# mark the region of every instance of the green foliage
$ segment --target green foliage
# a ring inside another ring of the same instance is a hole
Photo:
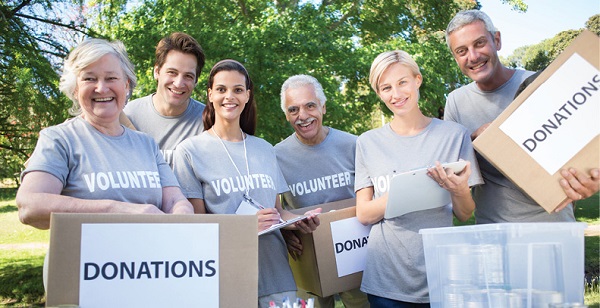
[[[0,202],[10,200],[14,200],[15,198],[17,189],[13,187],[10,187],[6,188],[0,188]],[[1,202],[0,205],[3,205]]]
[[[505,65],[509,67],[516,68],[521,66],[521,63],[524,63],[523,58],[525,55],[527,51],[530,46],[523,46],[514,50],[513,53],[506,58],[500,57],[501,62]]]
[[[550,59],[554,59],[567,48],[570,44],[582,31],[582,29],[577,30],[571,30],[563,31],[559,33],[549,41],[549,48],[548,55]]]
[[[551,62],[546,52],[538,50],[533,58],[525,64],[525,68],[526,70],[535,71],[540,71],[544,69]]]
[[[600,36],[600,14],[596,14],[588,19],[585,24],[585,28],[596,34]]]
[[[357,134],[381,124],[372,117],[381,115],[381,104],[368,85],[368,72],[372,61],[378,53],[391,49],[402,48],[413,54],[422,67],[425,83],[421,91],[421,107],[426,114],[438,117],[445,102],[445,93],[468,81],[457,68],[444,42],[443,31],[453,14],[460,9],[477,7],[477,2],[468,0],[453,2],[405,0],[383,1],[324,1],[320,3],[291,1],[271,1],[257,0],[235,2],[218,0],[209,4],[203,1],[175,2],[171,0],[141,1],[128,10],[120,10],[109,1],[97,0],[98,7],[89,18],[97,20],[95,30],[105,36],[122,40],[128,48],[129,55],[136,66],[140,86],[134,91],[134,98],[156,91],[152,73],[154,47],[160,38],[174,31],[183,31],[195,37],[203,47],[207,56],[207,65],[193,96],[202,101],[206,100],[205,88],[207,73],[213,64],[224,58],[233,58],[245,64],[255,84],[255,94],[259,115],[257,134],[272,143],[280,141],[292,132],[280,108],[280,86],[289,76],[297,74],[312,74],[322,83],[328,100],[325,124]]]
[[[553,37],[545,40],[537,44],[517,48],[503,63],[511,67],[519,67],[534,71],[538,71],[543,69],[546,67],[564,51],[569,45],[584,29],[576,29],[574,30],[568,30],[560,32]],[[600,14],[595,15],[590,17],[585,24],[587,29],[599,35],[600,35]]]
[[[0,6],[0,76],[0,163],[3,167],[0,171],[0,178],[17,178],[23,163],[31,153],[37,139],[37,133],[43,128],[65,120],[67,107],[70,103],[61,95],[58,89],[57,62],[67,54],[66,38],[60,35],[68,35],[62,29],[69,31],[68,36],[78,32],[75,21],[65,21],[63,15],[68,2],[62,1],[28,1],[23,3],[15,1],[3,1]]]
[[[513,10],[518,11],[526,12],[528,8],[528,5],[522,0],[502,0],[502,2],[506,4],[511,5]]]
[[[66,111],[71,102],[57,88],[60,65],[68,50],[85,36],[98,36],[123,40],[137,69],[140,84],[134,93],[134,98],[154,92],[155,88],[152,72],[154,47],[160,38],[174,31],[185,31],[198,39],[206,50],[208,62],[193,96],[205,102],[206,73],[215,62],[224,58],[234,58],[246,64],[256,85],[255,93],[259,111],[258,135],[274,144],[292,132],[279,108],[279,87],[288,76],[301,73],[314,74],[324,85],[328,100],[325,124],[357,134],[382,124],[380,119],[391,116],[368,85],[368,72],[372,59],[380,52],[401,47],[415,56],[424,77],[420,105],[426,115],[441,117],[446,94],[469,81],[458,69],[444,43],[443,32],[447,23],[457,10],[482,7],[476,0],[437,1],[433,0],[351,1],[336,0],[316,2],[293,0],[273,1],[255,0],[233,2],[224,0],[176,2],[172,0],[129,1],[125,0],[95,0],[88,2],[65,0],[19,2],[7,0],[0,5],[0,54],[0,163],[0,176],[18,179],[23,162],[31,153],[40,129],[61,122],[68,116]],[[543,67],[559,53],[579,31],[564,33],[554,41],[512,60],[510,65],[537,69]],[[526,6],[522,0],[501,0],[516,10],[526,11]],[[598,31],[598,16],[593,16],[585,25],[593,31]]]
[[[324,86],[328,100],[325,124],[357,134],[380,125],[382,113],[389,114],[368,85],[368,71],[372,60],[379,52],[402,47],[413,54],[421,66],[425,81],[421,94],[421,107],[426,114],[440,117],[445,100],[445,94],[468,81],[458,70],[445,46],[442,33],[453,14],[460,9],[480,8],[476,0],[438,1],[434,0],[348,1],[336,0],[317,2],[251,0],[247,1],[198,1],[148,0],[144,1],[110,0],[95,0],[85,3],[78,1],[59,0],[49,1],[1,4],[2,30],[0,50],[7,55],[0,60],[2,77],[0,87],[0,163],[7,167],[0,169],[0,176],[18,179],[23,162],[32,153],[39,129],[62,122],[68,116],[66,111],[71,102],[57,89],[60,64],[70,48],[85,36],[103,37],[123,40],[137,69],[139,85],[134,92],[133,99],[154,92],[156,85],[152,75],[154,47],[161,37],[175,31],[185,31],[199,40],[207,55],[207,63],[193,97],[206,101],[206,74],[212,65],[223,58],[237,59],[246,65],[256,86],[255,93],[259,114],[258,135],[275,144],[292,132],[279,107],[279,87],[287,77],[300,73],[315,75]]]

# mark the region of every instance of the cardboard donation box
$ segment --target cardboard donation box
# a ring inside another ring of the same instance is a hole
[[[597,168],[600,161],[600,38],[585,29],[558,58],[550,64],[491,124],[473,143],[475,149],[501,172],[547,211],[551,212],[568,198],[559,184],[561,178],[560,169],[572,167],[587,173],[593,168]]]
[[[323,212],[319,215],[320,225],[313,233],[300,235],[303,247],[303,254],[296,260],[290,259],[290,264],[298,287],[321,297],[328,296],[360,287],[366,258],[366,246],[371,226],[363,226],[356,218],[355,199],[348,199],[294,210],[295,214],[302,214],[307,211],[321,206]]]
[[[258,251],[257,216],[227,215],[137,215],[115,214],[62,214],[54,213],[51,217],[50,246],[47,263],[48,267],[47,306],[74,305],[85,307],[216,307],[256,306],[258,294]]]

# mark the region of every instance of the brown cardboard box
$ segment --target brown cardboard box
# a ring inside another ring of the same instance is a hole
[[[499,170],[548,212],[553,212],[557,206],[566,201],[567,197],[559,183],[561,178],[560,169],[569,167],[573,167],[587,173],[593,168],[598,168],[600,161],[600,136],[596,135],[584,147],[574,149],[578,151],[552,175],[520,145],[501,130],[500,126],[508,120],[517,110],[531,95],[560,69],[569,70],[578,73],[565,63],[577,54],[597,70],[600,66],[600,38],[592,32],[584,30],[557,59],[552,62],[498,117],[473,143],[475,149]],[[565,105],[570,102],[579,100],[588,104],[600,104],[600,91],[588,90],[589,97],[579,95],[578,92],[561,93],[552,97],[546,103],[565,103],[564,107],[572,108],[569,112],[556,110],[561,114],[548,115],[549,121],[558,118],[563,123],[568,123],[571,112],[575,113],[577,105]],[[544,140],[559,134],[547,127],[547,131],[536,132],[538,140]],[[595,120],[586,124],[586,129],[597,130],[599,125],[598,114],[594,114]],[[588,83],[583,84],[590,88],[599,86],[598,81],[600,77],[596,74]],[[552,90],[559,92],[573,91],[560,86]],[[554,153],[565,149],[563,145],[551,148]],[[528,148],[535,148],[533,139]],[[568,137],[575,139],[580,136],[574,135]]]
[[[300,214],[312,209],[321,207],[323,212],[319,215],[320,225],[312,234],[303,234],[300,236],[303,246],[303,253],[297,260],[293,260],[290,256],[290,264],[298,287],[322,297],[353,289],[360,287],[362,279],[362,272],[360,272],[340,277],[338,276],[330,223],[336,221],[356,216],[355,199],[347,199],[305,208],[297,209],[292,211],[293,213]]]
[[[195,224],[218,223],[219,233],[219,303],[220,307],[256,306],[258,294],[258,249],[257,220],[256,216],[246,215],[138,215],[112,214],[64,214],[52,213],[51,220],[50,243],[48,266],[48,280],[46,304],[50,306],[79,304],[81,246],[82,224],[107,224],[138,223],[153,224],[178,223]],[[161,296],[183,296],[183,294],[169,293]],[[198,234],[198,240],[202,240],[202,235]]]

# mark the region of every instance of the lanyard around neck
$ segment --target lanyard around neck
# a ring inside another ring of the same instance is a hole
[[[232,158],[227,148],[222,139],[213,126],[212,129],[215,134],[218,138],[226,152],[231,162],[235,168],[240,177],[241,180],[244,180],[242,175],[239,169]],[[249,167],[247,155],[246,141],[246,137],[245,137],[243,132],[240,128],[241,135],[242,133],[242,137],[244,148],[244,155],[246,166],[248,179],[250,179]],[[249,188],[247,184],[246,183],[245,196],[249,196]]]

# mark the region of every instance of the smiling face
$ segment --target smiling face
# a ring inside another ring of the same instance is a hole
[[[75,91],[75,96],[81,107],[84,118],[93,123],[107,123],[117,121],[120,113],[124,107],[127,100],[127,94],[129,90],[129,81],[121,68],[121,64],[116,56],[112,54],[107,54],[80,71],[77,77],[77,85]]]
[[[249,100],[250,92],[246,87],[246,80],[244,75],[237,71],[228,71],[224,70],[219,72],[214,75],[214,81],[212,87],[208,89],[208,94],[209,102],[211,102],[215,111],[215,122],[222,120],[229,122],[239,121],[240,116],[246,104]]]
[[[418,110],[418,104],[419,88],[422,82],[422,77],[413,73],[409,67],[400,63],[394,63],[387,67],[381,75],[377,87],[379,96],[389,109],[393,112],[395,116],[402,116]]]
[[[459,67],[464,74],[477,83],[482,90],[493,90],[496,86],[496,76],[501,73],[502,65],[499,60],[497,53],[501,46],[500,32],[496,32],[493,36],[486,28],[482,21],[476,21],[461,28],[448,35],[450,49]]]
[[[165,63],[160,67],[154,67],[154,77],[157,81],[157,89],[156,94],[153,98],[154,105],[161,114],[173,116],[183,113],[187,107],[188,103],[197,80],[196,72],[197,64],[197,58],[193,55],[180,52],[172,49],[167,55]]]
[[[301,142],[312,145],[320,143],[325,138],[326,134],[322,125],[323,115],[326,111],[325,105],[322,105],[316,95],[315,90],[313,85],[306,85],[296,88],[288,88],[285,92],[286,101],[285,111],[286,119],[292,126]]]

